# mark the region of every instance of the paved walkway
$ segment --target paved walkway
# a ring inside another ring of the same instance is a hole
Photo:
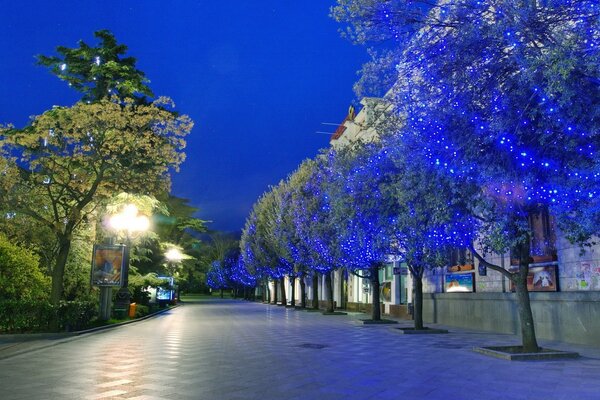
[[[17,399],[208,399],[212,400],[257,399],[323,400],[334,399],[412,399],[442,400],[497,399],[569,400],[600,399],[600,349],[541,341],[544,346],[578,351],[584,356],[576,360],[513,362],[488,357],[470,351],[473,346],[515,344],[519,342],[518,337],[452,329],[448,335],[402,335],[391,326],[363,326],[356,322],[363,314],[343,316],[327,316],[270,305],[228,300],[211,300],[198,303],[190,303],[148,320],[87,335],[43,341],[41,348],[31,342],[20,349],[25,353],[10,356],[7,348],[0,350],[0,399]]]

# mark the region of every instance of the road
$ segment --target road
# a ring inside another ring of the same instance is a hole
[[[357,321],[361,315],[329,316],[270,305],[239,301],[215,299],[186,304],[154,318],[96,333],[85,335],[51,346],[0,360],[0,399],[136,399],[140,400],[181,399],[233,400],[238,399],[345,399],[418,399],[437,400],[526,399],[563,400],[600,399],[600,350],[571,346],[571,350],[583,350],[585,356],[575,360],[524,362],[513,362],[491,358],[472,352],[471,347],[478,345],[500,345],[517,343],[519,338],[509,335],[499,335],[453,330],[448,335],[401,335],[393,326],[362,326]]]

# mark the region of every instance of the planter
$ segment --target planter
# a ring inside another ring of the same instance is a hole
[[[479,347],[473,348],[473,351],[485,355],[512,361],[541,360],[568,359],[578,358],[579,354],[575,352],[562,351],[544,348],[540,348],[539,352],[530,353],[522,351],[522,346],[493,346],[489,347]]]
[[[395,328],[402,334],[447,334],[449,330],[442,329],[430,328],[426,327],[422,329],[418,329],[418,330],[413,327],[404,327],[400,328]]]

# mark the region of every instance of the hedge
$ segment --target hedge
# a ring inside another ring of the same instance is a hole
[[[46,301],[24,300],[0,300],[0,332],[5,333],[17,333],[46,332],[50,331],[51,321],[58,318],[59,329],[63,331],[71,331],[84,329],[89,326],[90,321],[97,316],[96,304],[92,302],[74,301],[67,301],[61,302],[58,306],[54,306]]]

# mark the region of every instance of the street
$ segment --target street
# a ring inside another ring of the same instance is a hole
[[[358,323],[363,314],[329,316],[271,305],[230,300],[213,299],[187,303],[151,319],[75,338],[62,343],[0,360],[0,399],[212,399],[426,399],[430,400],[503,399],[600,399],[600,350],[552,343],[581,353],[582,357],[576,360],[513,362],[488,357],[470,351],[473,346],[518,344],[518,337],[451,329],[447,335],[401,335],[394,325],[364,326]]]

